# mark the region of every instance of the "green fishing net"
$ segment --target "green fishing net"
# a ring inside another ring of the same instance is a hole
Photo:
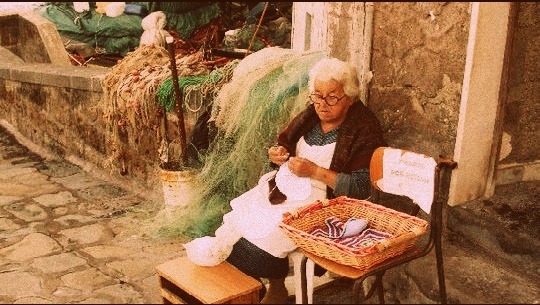
[[[194,99],[206,100],[215,98],[215,97],[224,83],[228,82],[232,76],[232,72],[238,64],[240,60],[233,60],[221,68],[217,68],[208,74],[183,76],[178,78],[179,87],[183,95],[183,100],[188,101]],[[169,111],[174,108],[175,104],[172,76],[163,81],[156,94],[158,99],[159,104]],[[201,109],[191,109],[189,104],[185,103],[186,110],[197,111]],[[195,98],[191,98],[192,94],[196,94]]]
[[[235,67],[231,81],[222,86],[214,101],[210,120],[215,123],[217,135],[203,158],[204,164],[193,183],[197,198],[191,201],[177,216],[172,224],[162,229],[173,235],[181,235],[193,238],[212,234],[220,225],[224,214],[230,211],[230,201],[256,185],[261,175],[271,170],[267,154],[268,147],[275,143],[278,134],[292,118],[306,107],[308,72],[317,61],[326,56],[324,52],[301,53],[290,49],[274,47],[263,49],[247,56]]]

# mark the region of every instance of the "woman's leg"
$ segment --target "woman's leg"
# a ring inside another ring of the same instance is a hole
[[[285,279],[288,274],[289,268],[289,263],[288,258],[278,258],[259,248],[244,238],[240,238],[240,240],[234,245],[231,254],[226,260],[231,264],[246,274],[257,279],[264,278],[269,278],[269,288],[261,302],[262,303],[267,303],[282,304],[287,303],[288,293],[284,284]]]

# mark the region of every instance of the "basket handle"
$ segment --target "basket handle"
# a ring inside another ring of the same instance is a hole
[[[414,238],[420,235],[416,232],[409,232],[405,234],[403,234],[395,238],[390,238],[382,241],[375,245],[377,250],[377,252],[381,252],[385,250],[390,247],[398,245],[406,241]]]
[[[349,198],[345,196],[341,196],[334,199],[325,199],[317,200],[311,204],[299,207],[294,210],[283,214],[283,218],[289,218],[293,220],[297,219],[301,217],[310,212],[314,211],[333,205],[337,205],[341,203],[347,203]]]
[[[314,203],[299,207],[289,212],[286,212],[283,214],[283,218],[289,218],[293,220],[297,219],[301,217],[307,213],[311,212],[311,211],[320,209],[321,207],[325,207],[329,205],[330,204],[328,199],[324,199],[322,200],[316,200]]]

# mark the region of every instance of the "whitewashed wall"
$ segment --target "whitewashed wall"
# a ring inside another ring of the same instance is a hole
[[[300,51],[326,50],[330,57],[335,57],[341,60],[348,61],[357,67],[357,71],[361,85],[360,99],[365,103],[367,99],[367,86],[371,78],[370,64],[371,35],[373,4],[364,2],[295,2],[293,6],[292,27],[292,49]]]

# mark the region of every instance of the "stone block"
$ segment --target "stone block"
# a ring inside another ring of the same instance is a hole
[[[91,90],[92,88],[92,84],[91,79],[83,75],[74,75],[76,74],[69,76],[70,84],[70,88],[84,90]]]
[[[54,68],[45,74],[48,76],[43,78],[43,85],[49,86],[66,88],[70,86],[70,80],[69,76],[64,73],[56,67],[54,67]]]
[[[34,62],[46,62],[63,66],[71,66],[71,63],[60,37],[55,25],[54,24],[38,14],[30,11],[20,15],[19,31],[23,33],[22,39],[19,43],[23,59],[28,57],[27,61]]]
[[[23,261],[34,258],[39,257],[47,256],[55,253],[61,250],[60,246],[55,240],[50,237],[40,233],[33,233],[26,236],[19,242],[13,245],[4,248],[0,250],[0,254],[5,257],[11,260],[18,261]]]
[[[0,65],[0,79],[11,79],[11,68],[8,67],[3,65]]]
[[[496,174],[496,182],[498,185],[505,184],[514,183],[523,179],[524,167],[519,164],[510,164],[508,165],[503,165],[498,167]]]
[[[37,295],[41,293],[42,289],[42,280],[38,277],[28,272],[12,271],[14,272],[4,272],[0,273],[0,282],[2,282],[2,285],[0,285],[0,295],[6,296],[13,294],[17,296],[22,299],[22,297]]]
[[[32,267],[39,269],[43,272],[47,273],[51,273],[62,272],[85,264],[86,260],[77,256],[72,253],[62,253],[60,254],[46,257],[36,258],[32,264]]]
[[[532,162],[525,165],[524,167],[525,167],[523,175],[523,180],[526,181],[540,180],[540,161],[535,161],[537,162]]]
[[[40,65],[34,64],[23,64],[17,69],[13,69],[11,73],[11,79],[19,81],[25,83],[37,84],[41,84],[43,80],[43,74],[39,73]]]
[[[24,63],[23,59],[21,58],[17,55],[7,48],[3,47],[0,46],[0,57],[4,63],[15,64]]]

